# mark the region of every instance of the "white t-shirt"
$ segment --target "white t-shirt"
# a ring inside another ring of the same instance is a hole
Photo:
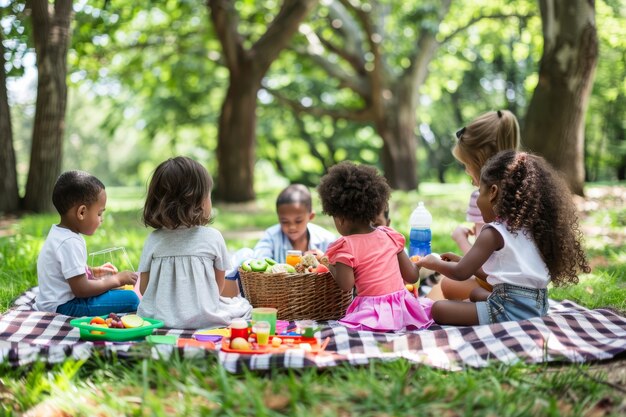
[[[487,282],[492,285],[506,283],[522,287],[539,289],[546,288],[550,280],[549,271],[539,252],[531,236],[524,235],[523,230],[519,230],[516,235],[511,234],[506,228],[505,224],[495,222],[485,224],[483,230],[488,227],[494,228],[502,235],[504,242],[504,247],[493,253],[483,266],[483,271],[488,275]]]
[[[66,280],[85,273],[87,269],[87,252],[85,240],[81,235],[65,228],[53,224],[39,254],[37,264],[37,272],[40,291],[36,298],[35,308],[41,311],[56,312],[57,307],[75,298],[75,296]]]

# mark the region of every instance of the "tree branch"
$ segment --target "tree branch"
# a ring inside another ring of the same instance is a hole
[[[341,86],[351,89],[364,98],[369,97],[369,91],[365,82],[367,81],[357,75],[349,74],[341,69],[341,67],[336,64],[331,62],[319,54],[317,54],[303,48],[294,48],[295,52],[304,57],[307,57],[313,61],[331,77],[336,78],[339,82]]]
[[[534,13],[524,14],[519,14],[515,13],[511,14],[507,14],[495,13],[497,14],[485,15],[480,15],[475,17],[471,19],[465,24],[456,28],[455,30],[440,41],[439,44],[443,44],[447,42],[459,33],[465,30],[481,20],[486,19],[505,19],[515,17],[521,19],[525,19],[536,16]]]
[[[334,31],[339,34],[343,40],[344,47],[340,48],[328,40],[318,33],[317,36],[322,44],[330,51],[335,53],[344,59],[354,68],[355,72],[362,75],[366,75],[364,55],[362,47],[363,39],[357,23],[352,16],[340,2],[333,1],[328,5],[329,13],[327,19],[330,27],[335,28],[334,21],[341,22],[340,26]]]
[[[269,26],[266,31],[256,43],[251,48],[256,64],[262,68],[263,75],[271,64],[278,56],[281,51],[287,46],[302,21],[308,14],[311,9],[317,4],[318,0],[284,0],[280,10]]]
[[[239,67],[242,63],[245,53],[243,46],[243,41],[237,30],[238,20],[238,16],[231,1],[225,0],[208,0],[207,3],[210,9],[210,14],[216,33],[221,45],[225,59],[225,64],[232,74],[237,72]]]
[[[371,13],[366,11],[362,8],[356,7],[348,0],[339,0],[346,9],[352,9],[360,22],[365,34],[365,38],[368,43],[370,50],[374,57],[372,66],[368,73],[371,86],[371,94],[370,96],[372,108],[378,113],[383,112],[383,104],[382,93],[385,83],[384,64],[380,48],[380,43],[379,39],[382,39],[382,35],[376,33],[375,27],[371,20]]]
[[[366,71],[364,65],[365,63],[363,59],[362,55],[353,54],[346,50],[339,47],[328,40],[324,38],[318,33],[316,35],[321,43],[326,49],[344,59],[355,71],[360,76],[366,75]]]
[[[301,133],[302,138],[307,144],[310,153],[321,162],[325,173],[328,169],[329,168],[323,155],[320,153],[315,145],[315,142],[313,138],[307,130],[303,120],[299,116],[299,114],[295,113],[294,118],[299,129]]]
[[[327,116],[336,119],[352,120],[358,122],[367,122],[371,121],[371,110],[369,109],[336,110],[313,107],[307,107],[295,100],[290,99],[282,95],[276,90],[263,86],[264,89],[274,96],[277,100],[279,102],[290,107],[295,113],[306,113],[310,115],[318,117]]]

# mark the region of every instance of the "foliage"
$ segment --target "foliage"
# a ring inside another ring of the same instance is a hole
[[[206,3],[198,0],[123,3],[116,0],[100,2],[82,0],[75,2],[72,47],[68,58],[70,90],[63,169],[78,168],[89,170],[111,185],[142,185],[159,161],[174,154],[191,154],[215,172],[216,124],[228,77],[209,19]],[[530,93],[536,84],[536,68],[542,46],[540,22],[536,1],[520,0],[501,2],[454,0],[437,38],[442,44],[429,68],[430,75],[422,89],[416,129],[418,140],[419,177],[425,180],[454,181],[463,172],[448,152],[454,143],[453,132],[483,111],[505,107],[516,113],[522,124]],[[348,121],[295,114],[265,92],[259,92],[257,148],[260,168],[274,170],[287,180],[315,184],[328,166],[344,158],[377,165],[382,142],[371,126]],[[586,120],[586,165],[588,179],[617,179],[624,164],[625,65],[624,4],[614,0],[596,1],[600,55],[594,88]],[[24,186],[28,167],[36,83],[26,84],[22,74],[33,54],[22,0],[0,2],[7,62],[20,186]],[[304,104],[353,109],[364,103],[316,65],[287,52],[274,63],[263,85],[279,88]],[[414,22],[430,12],[425,2],[379,2],[387,13],[385,45],[392,72],[401,69],[412,46],[417,28]],[[248,43],[256,40],[278,2],[237,2],[241,15],[240,30]],[[319,28],[332,39],[334,29],[327,24],[329,2],[324,2],[305,24]],[[304,44],[302,35],[294,41],[294,49]]]
[[[626,16],[626,7],[623,3],[608,1],[596,3],[597,11],[597,22],[604,22],[598,26],[598,35],[600,43],[600,57],[596,71],[595,81],[587,115],[585,145],[586,159],[585,163],[587,180],[594,181],[605,179],[613,180],[626,178],[626,81],[624,75],[626,71],[626,27],[618,22],[623,20]]]

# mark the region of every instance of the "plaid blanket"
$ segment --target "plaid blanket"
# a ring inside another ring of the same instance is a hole
[[[94,354],[115,354],[119,357],[134,357],[148,354],[155,358],[167,358],[175,354],[189,359],[216,354],[226,370],[236,373],[246,369],[264,370],[277,368],[330,367],[344,363],[363,365],[374,359],[391,360],[403,358],[412,362],[450,370],[458,370],[464,367],[483,367],[494,361],[510,364],[518,362],[533,363],[557,361],[575,363],[610,359],[626,350],[626,319],[607,309],[588,310],[570,301],[552,302],[547,316],[524,321],[466,327],[433,327],[429,330],[406,333],[379,333],[364,331],[350,331],[334,322],[325,322],[321,332],[321,340],[331,338],[325,352],[314,354],[300,350],[292,350],[279,354],[242,355],[187,346],[181,348],[169,345],[150,345],[145,342],[89,342],[79,340],[79,330],[69,325],[70,317],[56,314],[33,311],[32,306],[38,288],[34,288],[19,296],[13,307],[0,317],[0,362],[21,366],[37,361],[52,363],[63,362],[66,358],[85,359]],[[158,329],[155,333],[188,337],[192,336],[193,330]]]

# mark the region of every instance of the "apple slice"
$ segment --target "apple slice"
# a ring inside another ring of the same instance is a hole
[[[123,324],[125,328],[135,328],[143,326],[144,322],[143,318],[135,314],[129,314],[131,315],[126,315],[122,317],[121,318],[122,324]]]

